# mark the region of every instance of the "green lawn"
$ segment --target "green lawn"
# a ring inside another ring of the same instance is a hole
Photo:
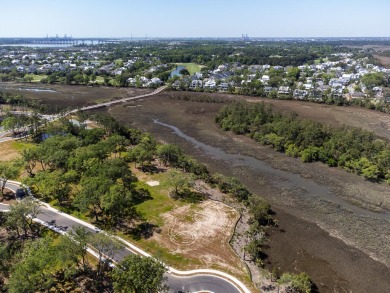
[[[151,175],[144,181],[143,179],[137,182],[137,188],[142,188],[148,190],[152,198],[141,203],[136,206],[137,211],[142,215],[144,219],[157,225],[161,227],[164,223],[161,215],[172,210],[177,207],[185,205],[187,203],[170,198],[168,194],[171,187],[166,180],[166,173],[161,173],[157,174]],[[145,182],[150,180],[153,181],[159,181],[161,185],[155,186],[150,186]]]
[[[25,77],[32,77],[32,82],[40,82],[42,79],[47,78],[47,75],[40,75],[30,74],[26,74]]]
[[[203,65],[199,65],[195,63],[176,63],[177,66],[183,66],[187,68],[191,75],[197,72],[200,72],[202,67],[204,67]]]
[[[321,62],[320,63],[321,59],[316,59],[315,62],[315,64],[320,64]],[[328,58],[325,58],[321,60],[324,62],[328,62],[329,61]]]
[[[123,63],[123,60],[121,59],[117,59],[113,62],[117,65],[119,65]]]
[[[26,149],[26,150],[29,149],[33,148],[36,144],[30,141],[12,141],[12,147],[19,152],[21,152]]]
[[[166,173],[160,173],[152,175],[147,175],[137,170],[132,170],[139,179],[136,185],[138,189],[145,189],[150,192],[151,198],[137,205],[136,204],[136,209],[142,216],[144,220],[152,223],[160,227],[164,225],[164,221],[161,215],[183,205],[187,205],[188,203],[170,198],[168,194],[171,186],[166,179]],[[149,240],[141,238],[137,239],[132,238],[122,232],[118,232],[117,235],[134,243],[149,253],[159,258],[163,261],[170,265],[180,269],[187,269],[192,268],[196,265],[201,265],[200,261],[193,259],[189,259],[178,254],[173,253],[160,245],[154,240]],[[148,181],[159,181],[159,186],[149,186],[146,182]]]
[[[96,82],[98,84],[103,84],[104,82],[104,78],[101,76],[97,76],[96,79],[95,83]]]

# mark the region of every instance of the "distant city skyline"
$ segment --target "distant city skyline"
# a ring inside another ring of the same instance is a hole
[[[301,0],[282,0],[272,1],[250,0],[233,1],[229,0],[199,0],[195,2],[172,0],[140,0],[86,1],[75,0],[59,1],[38,0],[32,1],[20,0],[16,3],[7,0],[1,7],[0,37],[22,37],[71,36],[76,38],[91,37],[145,38],[176,38],[241,37],[242,33],[252,37],[274,37],[278,38],[309,37],[389,37],[390,18],[387,14],[390,10],[390,1],[386,0],[331,0],[323,1]]]

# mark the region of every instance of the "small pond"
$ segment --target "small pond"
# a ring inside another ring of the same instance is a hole
[[[185,67],[180,65],[178,66],[177,66],[175,70],[172,71],[170,77],[179,76],[181,76],[180,71],[183,69],[185,69]]]

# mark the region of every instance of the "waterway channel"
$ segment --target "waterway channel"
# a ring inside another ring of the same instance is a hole
[[[1,85],[0,86],[0,90],[15,90],[31,92],[37,92],[37,93],[41,92],[54,93],[59,93],[56,91],[51,89],[35,88],[21,88],[23,87],[16,88],[12,87],[8,87]]]

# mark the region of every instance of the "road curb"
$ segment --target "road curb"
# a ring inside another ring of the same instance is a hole
[[[198,269],[186,271],[181,271],[168,266],[168,273],[177,277],[184,277],[204,275],[211,275],[223,279],[227,281],[233,285],[240,291],[244,293],[252,293],[241,281],[234,277],[226,273],[215,270],[209,269]],[[146,257],[152,257],[152,256],[129,242],[117,236],[113,236],[118,240],[125,244],[129,249],[135,253],[140,254]]]

